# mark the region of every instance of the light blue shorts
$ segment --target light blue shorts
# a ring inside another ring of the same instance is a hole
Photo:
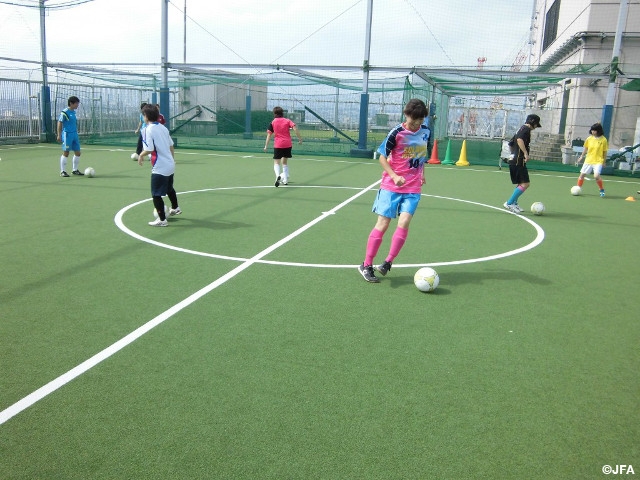
[[[408,213],[414,215],[421,198],[421,193],[398,193],[383,189],[379,189],[378,193],[373,205],[372,212],[388,218],[395,218],[401,213]]]
[[[80,151],[80,146],[79,137],[77,132],[70,133],[66,132],[62,132],[61,138],[62,142],[62,150],[66,152],[72,150],[75,152]]]

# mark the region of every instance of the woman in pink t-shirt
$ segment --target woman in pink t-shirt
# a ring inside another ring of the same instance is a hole
[[[297,136],[299,144],[303,143],[299,132],[294,122],[284,117],[284,112],[281,107],[277,106],[273,110],[274,118],[267,130],[267,134],[264,151],[267,150],[268,144],[272,135],[275,135],[274,140],[274,172],[276,176],[275,186],[279,188],[279,184],[288,185],[289,172],[287,162],[292,156],[292,141],[290,133],[290,129],[294,130]]]

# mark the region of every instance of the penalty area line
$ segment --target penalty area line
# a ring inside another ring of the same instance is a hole
[[[141,326],[124,337],[70,370],[51,381],[0,412],[0,426],[15,416],[65,385],[118,352],[148,332],[219,286],[225,283],[264,257],[331,215],[357,198],[366,193],[381,182],[378,180],[332,209],[326,212],[282,239],[268,247],[244,262],[213,282],[199,290]]]

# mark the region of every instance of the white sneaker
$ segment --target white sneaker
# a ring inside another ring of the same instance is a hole
[[[512,205],[513,208],[515,213],[522,213],[523,211],[523,210],[517,203]]]
[[[162,227],[166,227],[168,226],[168,222],[165,218],[165,220],[162,220],[159,218],[147,224],[151,225],[149,226]]]
[[[509,205],[506,201],[503,205],[504,208],[513,213],[518,214],[521,212],[515,208],[515,205]]]
[[[173,209],[173,208],[169,210],[169,216],[174,216],[182,214],[182,212],[180,208],[178,207],[175,209]]]
[[[288,177],[282,176],[281,178],[281,182],[279,182],[283,185],[288,185]]]

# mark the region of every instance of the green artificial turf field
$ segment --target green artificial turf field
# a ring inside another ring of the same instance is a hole
[[[0,187],[2,194],[0,309],[0,478],[5,479],[316,479],[604,479],[603,466],[630,465],[640,474],[639,338],[640,207],[638,178],[604,177],[607,197],[599,198],[595,181],[585,182],[582,196],[571,196],[574,174],[531,171],[532,186],[520,199],[526,213],[518,217],[500,207],[512,192],[507,170],[483,167],[427,166],[427,185],[404,248],[381,284],[367,284],[356,270],[375,220],[371,208],[381,171],[376,160],[293,156],[290,185],[274,188],[271,155],[177,150],[175,183],[183,215],[169,219],[169,228],[152,228],[148,164],[140,168],[122,148],[84,147],[80,168],[94,167],[97,177],[59,178],[59,147],[52,145],[0,146]],[[434,265],[441,278],[437,291],[425,294],[413,287],[413,273],[422,265]],[[527,210],[535,200],[546,204],[544,216],[534,216]],[[394,221],[376,259],[381,262],[388,251]]]

